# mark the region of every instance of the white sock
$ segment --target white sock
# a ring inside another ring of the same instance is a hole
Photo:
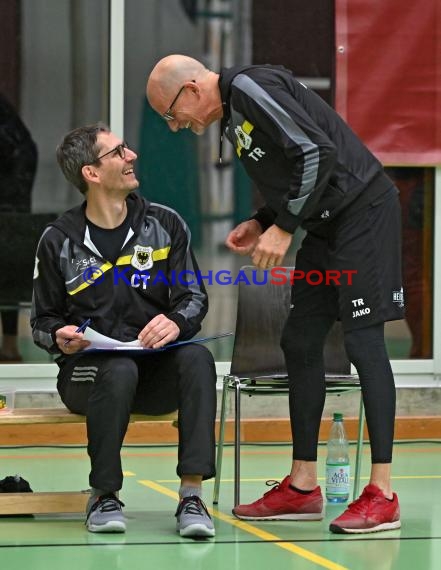
[[[179,495],[180,499],[182,499],[189,496],[197,496],[201,498],[202,496],[202,491],[201,487],[183,486],[181,486],[179,490]]]

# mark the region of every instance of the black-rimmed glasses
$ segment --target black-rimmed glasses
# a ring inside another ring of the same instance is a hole
[[[172,110],[175,104],[182,92],[187,86],[188,85],[183,85],[179,90],[177,94],[171,103],[168,109],[162,114],[162,118],[167,122],[175,120],[175,116],[173,115]],[[190,81],[195,82],[195,79]]]
[[[128,144],[124,141],[112,149],[99,156],[95,159],[94,163],[97,162],[103,158],[113,153],[117,153],[120,158],[125,159],[126,149],[128,149]]]

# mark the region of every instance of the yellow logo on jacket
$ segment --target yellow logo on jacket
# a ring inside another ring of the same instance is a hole
[[[252,138],[250,134],[254,127],[252,124],[245,120],[241,126],[237,126],[234,130],[236,137],[237,143],[236,152],[240,158],[242,149],[248,150],[251,146],[252,142]]]

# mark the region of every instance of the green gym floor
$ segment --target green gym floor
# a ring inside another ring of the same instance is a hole
[[[176,534],[174,514],[178,481],[175,474],[176,446],[126,446],[123,450],[125,481],[121,496],[126,505],[127,531],[124,535],[102,535],[85,532],[83,516],[40,516],[33,518],[0,518],[0,568],[6,570],[68,570],[72,569],[89,570],[186,569],[270,570],[326,568],[330,569],[379,570],[400,569],[438,570],[441,566],[441,441],[396,443],[394,450],[393,486],[399,496],[402,514],[401,530],[357,536],[333,535],[328,532],[329,521],[342,511],[342,507],[327,506],[325,519],[320,522],[286,522],[280,521],[248,524],[231,516],[233,496],[232,474],[233,470],[232,447],[226,447],[218,508],[212,510],[216,528],[215,539],[196,540],[182,539]],[[0,448],[0,478],[18,473],[29,481],[35,491],[73,491],[87,488],[89,462],[85,447],[50,447]],[[266,491],[265,481],[269,479],[281,480],[286,474],[290,463],[290,445],[243,445],[241,502],[250,502]],[[369,464],[369,452],[366,448],[363,459],[362,485],[366,483]],[[204,485],[204,500],[210,508],[213,485],[212,480]],[[319,469],[324,473],[325,446],[319,446]],[[355,447],[351,445],[351,457],[354,464]]]

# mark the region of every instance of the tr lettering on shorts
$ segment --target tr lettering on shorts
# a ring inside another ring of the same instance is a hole
[[[364,299],[362,298],[358,298],[360,299],[353,299],[352,302],[353,306],[355,309],[352,313],[352,318],[356,318],[370,314],[371,310],[369,307],[365,307]]]

